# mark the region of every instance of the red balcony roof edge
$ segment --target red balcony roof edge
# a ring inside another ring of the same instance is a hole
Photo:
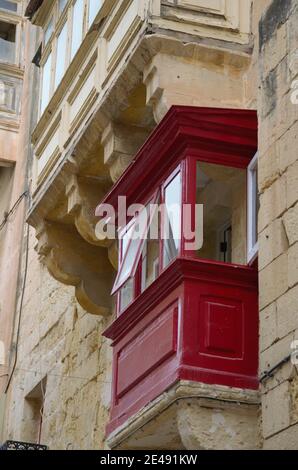
[[[97,214],[102,203],[110,204],[117,208],[118,196],[126,196],[135,202],[141,193],[149,192],[155,180],[169,165],[179,161],[184,151],[191,148],[202,152],[203,155],[216,155],[223,160],[234,157],[236,167],[238,158],[239,166],[246,167],[257,150],[257,130],[258,126],[257,113],[253,110],[210,108],[187,106],[173,106],[152,133],[136,155],[132,162],[100,204],[96,210]]]
[[[185,279],[195,279],[204,282],[222,284],[229,286],[240,286],[253,289],[256,289],[258,285],[258,273],[256,269],[252,267],[230,264],[208,260],[184,258],[178,258],[172,262],[164,272],[136,299],[132,303],[103,333],[103,336],[118,342],[123,336],[164,298]]]

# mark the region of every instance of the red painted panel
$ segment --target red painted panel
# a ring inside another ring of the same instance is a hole
[[[220,278],[220,269],[212,282],[201,279],[199,273],[197,281],[192,279],[185,282],[185,301],[182,327],[183,345],[182,359],[183,373],[180,373],[180,377],[187,380],[192,380],[244,388],[258,389],[258,305],[257,272],[251,271],[255,277],[255,287],[249,283],[241,285],[234,285],[228,275],[224,283]],[[239,274],[243,270],[239,268]]]
[[[177,346],[177,325],[178,305],[177,302],[163,312],[160,313],[159,317],[155,319],[139,334],[138,334],[121,349],[118,354],[117,363],[118,376],[117,379],[117,391],[116,395],[118,399],[144,378],[144,376],[149,374],[163,362],[176,352]]]
[[[113,376],[111,419],[106,431],[110,433],[122,423],[178,380],[179,358],[178,329],[179,317],[183,300],[183,290],[182,285],[175,288],[173,282],[171,292],[166,295],[163,289],[164,296],[160,298],[153,284],[146,290],[143,297],[149,296],[151,301],[151,309],[146,309],[144,299],[141,295],[136,312],[134,302],[129,309],[115,321],[111,328],[115,330],[115,326],[119,326],[114,345]],[[121,327],[125,326],[122,318],[127,318],[131,315],[128,328],[123,332]],[[151,290],[155,291],[155,295],[150,294]]]
[[[219,357],[231,357],[241,359],[243,356],[243,337],[242,333],[243,329],[243,303],[232,299],[215,297],[203,297],[202,295],[199,308],[199,321],[200,325],[199,334],[199,353]]]

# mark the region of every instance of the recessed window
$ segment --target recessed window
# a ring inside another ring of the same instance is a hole
[[[8,22],[0,21],[0,61],[4,62],[13,63],[15,62],[16,50],[16,25]]]
[[[56,66],[55,77],[55,88],[58,86],[62,79],[65,71],[66,63],[67,41],[67,24],[65,24],[60,33],[57,40]]]
[[[83,30],[84,8],[84,0],[76,0],[76,1],[73,8],[72,39],[71,50],[71,58],[73,58],[78,50],[82,42],[83,36]]]
[[[47,380],[45,377],[41,382],[37,384],[33,390],[25,397],[24,409],[23,413],[24,431],[24,439],[28,442],[39,444],[41,443],[42,433],[43,420],[44,402],[46,394],[46,388]]]
[[[89,6],[88,21],[88,25],[91,26],[96,16],[102,5],[103,1],[104,0],[89,0]]]
[[[258,215],[260,204],[258,190],[258,154],[256,154],[250,164],[248,168],[248,223],[247,221],[248,229],[248,263],[252,263],[256,258],[258,254]]]
[[[6,10],[14,12],[17,12],[18,6],[18,4],[16,2],[8,0],[0,0],[0,9]]]

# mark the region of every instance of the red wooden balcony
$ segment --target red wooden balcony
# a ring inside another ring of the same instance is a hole
[[[258,388],[258,277],[256,267],[248,257],[248,241],[251,228],[249,217],[247,207],[250,197],[247,191],[247,170],[257,150],[257,119],[255,111],[230,110],[184,107],[173,107],[142,148],[133,162],[103,202],[111,204],[118,212],[119,240],[119,268],[113,291],[117,296],[117,318],[104,334],[113,340],[113,375],[111,417],[108,429],[108,435],[174,384],[183,380],[253,390]],[[118,196],[126,196],[128,205],[142,202],[147,208],[151,202],[164,203],[164,213],[150,212],[149,226],[155,225],[158,237],[146,236],[144,241],[129,241],[128,234],[132,234],[137,224],[134,216],[119,224],[120,216],[118,202]],[[186,211],[185,204],[189,204],[194,217],[196,204],[204,204],[204,215],[202,226],[196,224]],[[193,236],[201,235],[204,244],[194,247],[184,233],[185,225],[192,229]],[[168,237],[163,237],[167,221],[169,229]],[[170,203],[176,204],[176,211],[170,212]],[[253,203],[257,204],[257,198],[252,196]],[[97,213],[101,215],[102,203]]]

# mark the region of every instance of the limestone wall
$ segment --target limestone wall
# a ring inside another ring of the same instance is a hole
[[[297,151],[298,115],[298,104],[292,104],[292,84],[298,73],[298,36],[297,32],[298,12],[298,0],[273,0],[263,16],[260,25],[259,76],[259,187],[261,194],[261,207],[259,215],[259,227],[260,249],[259,258],[260,282],[260,374],[273,367],[290,354],[292,341],[298,338],[298,204],[298,155]],[[297,369],[289,361],[273,373],[274,377],[264,383],[262,390],[262,426],[265,449],[298,449],[297,389],[298,383]]]
[[[44,407],[42,415],[42,423],[41,442],[49,445],[51,449],[103,449],[104,434],[110,397],[111,365],[111,349],[100,333],[106,325],[103,319],[86,313],[79,307],[74,299],[73,290],[58,283],[50,277],[47,271],[39,262],[34,247],[36,242],[33,228],[30,232],[28,272],[21,323],[17,365],[10,388],[9,405],[7,420],[7,438],[29,441],[39,423],[34,423],[34,414],[28,400],[41,381],[45,383],[42,392],[44,396]]]
[[[105,446],[105,428],[108,418],[111,381],[111,347],[101,334],[111,320],[89,315],[77,304],[73,288],[56,282],[39,261],[34,247],[36,242],[35,233],[32,228],[29,235],[27,279],[20,325],[17,362],[15,371],[9,388],[5,438],[29,440],[37,436],[41,422],[37,413],[43,403],[41,441],[52,449],[99,449]],[[298,66],[293,56],[297,46],[298,1],[255,0],[252,9],[254,46],[251,65],[247,71],[242,102],[248,107],[259,108],[260,124],[260,162],[259,167],[261,199],[261,209],[259,219],[260,245],[260,339],[261,359],[260,372],[274,365],[290,353],[290,344],[294,337],[298,338],[298,318],[297,307],[298,285],[298,180],[297,135],[298,106],[290,104],[291,84],[298,72]],[[298,381],[292,366],[289,362],[263,387],[262,426],[265,448],[297,448],[298,418],[297,392]],[[270,18],[275,17],[272,11],[263,16],[263,32],[261,36],[260,53],[258,46],[258,24],[260,16],[271,2],[274,8],[284,7],[275,14],[279,21],[268,24]],[[218,96],[218,84],[205,69],[204,73],[207,86],[204,90],[210,96]],[[260,75],[260,92],[257,98],[257,80],[258,70]],[[235,79],[236,93],[239,97],[239,86]],[[23,250],[22,275],[26,255]],[[234,96],[232,85],[229,93]]]

